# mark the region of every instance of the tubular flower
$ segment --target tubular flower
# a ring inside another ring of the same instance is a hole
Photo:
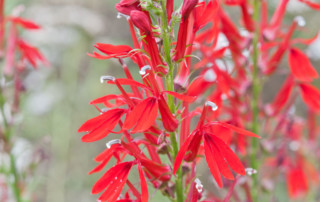
[[[183,58],[185,53],[186,48],[187,36],[193,31],[189,29],[189,17],[192,11],[197,4],[198,0],[187,0],[185,1],[184,2],[181,11],[181,22],[179,28],[178,36],[177,40],[177,44],[175,50],[175,54],[173,58],[173,60],[177,61]]]
[[[162,60],[159,53],[158,47],[154,38],[152,30],[152,26],[151,26],[149,17],[148,17],[144,12],[135,10],[130,12],[130,17],[133,23],[140,31],[142,36],[145,36],[143,46],[147,53],[149,53],[151,60],[152,68],[156,71],[154,72],[159,72],[162,74],[166,74],[167,72],[166,65]]]

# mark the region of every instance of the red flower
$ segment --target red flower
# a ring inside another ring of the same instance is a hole
[[[233,170],[239,174],[243,175],[245,174],[245,170],[237,156],[234,153],[228,146],[219,136],[223,136],[223,134],[213,134],[212,131],[217,127],[221,127],[226,128],[242,135],[254,137],[260,137],[255,134],[245,130],[229,124],[221,122],[211,122],[204,124],[207,108],[210,106],[205,106],[204,108],[196,129],[191,133],[182,146],[177,155],[174,165],[173,174],[175,174],[179,167],[184,157],[188,159],[185,160],[193,160],[196,156],[200,147],[201,139],[203,139],[206,160],[211,172],[217,183],[222,188],[222,180],[220,175],[222,175],[228,179],[234,179],[234,178],[228,166],[229,165]]]
[[[187,38],[188,34],[192,32],[193,30],[188,29],[189,25],[189,17],[192,11],[197,4],[198,0],[185,0],[183,3],[183,5],[181,11],[181,22],[179,28],[178,36],[177,40],[177,44],[175,50],[176,51],[174,56],[173,59],[173,60],[177,61],[183,58],[185,53],[186,47]]]
[[[308,188],[308,184],[307,177],[303,170],[301,166],[296,166],[289,169],[287,176],[287,181],[289,196],[292,198],[294,198],[298,196],[307,192]]]
[[[39,52],[37,48],[32,46],[26,42],[20,39],[18,42],[18,46],[20,51],[22,54],[22,60],[25,60],[31,63],[34,68],[38,67],[37,66],[37,61],[39,61],[43,63],[45,65],[49,65],[49,63],[43,55]]]
[[[101,192],[105,190],[99,198],[99,200],[107,202],[111,202],[116,201],[116,200],[120,194],[126,182],[130,171],[135,162],[131,161],[132,162],[126,162],[120,163],[114,166],[107,171],[95,184],[92,189],[92,194],[96,194]]]
[[[320,111],[320,91],[315,87],[310,84],[304,83],[299,84],[299,85],[303,100],[310,108],[316,111]]]
[[[111,109],[113,110],[109,110],[94,118],[90,119],[83,124],[78,130],[78,132],[90,132],[82,137],[82,141],[86,142],[90,142],[99,140],[107,136],[114,128],[118,123],[120,120],[122,116],[126,111],[125,109]]]
[[[278,114],[285,105],[289,99],[293,88],[294,86],[294,80],[292,76],[289,76],[276,96],[271,104],[267,105],[266,108],[267,114],[271,115],[269,116],[274,116]]]
[[[302,81],[306,82],[310,82],[314,79],[318,78],[318,74],[316,70],[315,70],[307,56],[301,51],[300,50],[295,48],[291,48],[290,50],[289,57],[289,66],[294,77],[299,80]]]

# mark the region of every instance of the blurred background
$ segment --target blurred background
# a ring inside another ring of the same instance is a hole
[[[6,0],[6,8],[8,12],[22,4],[25,8],[22,16],[42,26],[41,30],[23,33],[23,37],[32,44],[38,47],[51,63],[50,67],[42,67],[28,74],[25,79],[26,91],[22,98],[21,109],[21,123],[15,130],[15,142],[19,143],[18,156],[18,169],[24,169],[30,167],[35,157],[39,158],[37,166],[33,168],[35,177],[31,178],[28,187],[32,201],[59,202],[81,202],[94,201],[98,197],[91,194],[91,188],[102,173],[90,176],[86,174],[97,165],[92,159],[105,148],[105,142],[81,143],[81,135],[77,133],[77,129],[88,119],[97,115],[96,109],[89,105],[90,100],[112,93],[113,89],[108,86],[100,84],[99,79],[101,75],[110,75],[121,77],[122,69],[116,60],[102,61],[88,57],[87,52],[92,52],[94,43],[131,44],[131,38],[125,18],[118,19],[114,7],[118,0]],[[301,15],[305,17],[307,25],[305,30],[299,33],[303,37],[312,38],[320,27],[319,19],[320,14],[293,0],[288,9],[286,24],[290,24],[294,16]],[[320,49],[320,38],[306,50],[317,68],[319,69]],[[212,182],[204,171],[202,178],[204,184],[208,187]],[[270,87],[280,86],[284,78],[276,78]],[[263,94],[267,100],[272,100],[275,90]],[[161,198],[154,197],[152,201],[161,201]],[[275,4],[271,4],[270,11],[274,10]],[[285,187],[279,192],[286,192]],[[277,3],[277,0],[273,0],[269,2]],[[284,198],[280,201],[289,201]],[[233,15],[237,15],[237,11]]]

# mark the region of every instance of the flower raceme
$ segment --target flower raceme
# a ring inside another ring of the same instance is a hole
[[[107,43],[97,43],[94,47],[98,50],[88,55],[99,60],[116,59],[127,78],[116,78],[112,76],[102,76],[100,82],[115,86],[120,93],[105,95],[90,102],[100,114],[84,123],[78,131],[87,133],[82,136],[82,141],[89,142],[108,140],[107,147],[94,159],[98,164],[89,174],[101,172],[109,165],[111,159],[115,159],[115,165],[106,171],[93,187],[92,194],[102,193],[99,200],[104,201],[153,201],[148,192],[148,187],[153,187],[171,200],[183,202],[187,196],[192,202],[218,200],[214,193],[202,194],[204,187],[200,181],[199,160],[204,158],[218,187],[228,187],[229,191],[224,201],[232,199],[239,201],[239,196],[245,195],[248,201],[255,197],[249,186],[262,187],[257,185],[264,174],[255,176],[258,180],[251,181],[251,177],[243,178],[244,174],[253,175],[262,163],[264,155],[285,159],[285,156],[294,156],[292,162],[304,155],[304,150],[311,152],[315,144],[305,146],[300,151],[299,146],[316,139],[318,131],[316,115],[320,108],[320,91],[310,83],[318,78],[318,73],[307,55],[297,45],[310,45],[317,37],[308,39],[296,38],[299,34],[300,29],[305,23],[301,17],[296,17],[289,26],[283,26],[288,0],[280,0],[270,20],[268,18],[268,1],[261,1],[261,6],[253,7],[248,0],[211,0],[205,1],[187,0],[177,9],[174,0],[147,1],[141,0],[121,0],[116,6],[120,16],[124,16],[128,24],[133,45],[115,45]],[[289,197],[295,197],[298,191],[306,192],[309,187],[307,177],[303,175],[305,167],[283,164],[284,173],[278,171],[279,175],[285,175],[292,186],[288,186]],[[284,74],[286,79],[270,103],[266,103],[259,93],[266,79],[279,73]],[[300,96],[308,108],[309,141],[304,141],[302,118],[294,114],[296,99]],[[239,22],[230,17],[228,7],[240,10]],[[134,180],[131,176],[135,169],[139,175],[140,186],[134,186]],[[318,9],[318,5],[312,1],[298,0],[314,9]],[[240,178],[246,193],[241,193],[237,182]],[[261,18],[255,19],[250,10],[261,13]],[[304,179],[304,185],[297,186],[295,179]],[[263,135],[264,140],[260,145],[255,141]],[[252,126],[254,133],[244,129],[247,126]],[[234,180],[233,184],[227,183],[223,178]],[[284,57],[288,64],[282,71]],[[196,55],[200,61],[193,60],[191,55]],[[127,60],[134,62],[127,67]],[[294,178],[296,172],[300,177]],[[111,136],[117,138],[110,141]],[[246,155],[251,155],[250,161]],[[246,169],[251,164],[253,168]],[[254,55],[253,50],[259,53]]]

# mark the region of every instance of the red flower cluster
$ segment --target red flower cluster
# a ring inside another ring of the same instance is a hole
[[[117,58],[127,78],[116,78],[112,76],[102,76],[101,81],[118,87],[120,93],[103,96],[90,102],[99,110],[100,115],[85,122],[78,131],[87,133],[81,138],[85,143],[103,139],[113,132],[118,138],[107,143],[107,149],[97,156],[95,160],[100,163],[90,174],[101,171],[113,156],[116,160],[116,165],[112,167],[97,181],[92,190],[94,194],[102,192],[99,201],[148,201],[148,184],[159,190],[168,197],[182,202],[186,196],[193,202],[203,199],[208,200],[215,198],[209,194],[202,195],[202,186],[199,180],[195,180],[198,161],[204,157],[211,173],[218,186],[222,188],[223,182],[221,175],[230,180],[239,179],[238,175],[256,174],[258,156],[263,156],[261,149],[270,143],[275,150],[266,149],[268,154],[287,159],[286,161],[267,164],[273,166],[283,165],[289,184],[289,195],[295,197],[297,192],[306,191],[308,187],[304,169],[310,165],[304,158],[301,151],[282,143],[288,139],[293,144],[303,141],[298,126],[300,118],[290,116],[297,97],[295,89],[299,89],[302,98],[313,114],[320,110],[320,92],[310,83],[319,76],[304,52],[293,46],[297,44],[310,44],[316,39],[301,39],[292,37],[299,26],[303,26],[303,20],[300,16],[294,19],[291,26],[286,30],[281,27],[288,0],[282,0],[269,22],[267,1],[261,1],[261,5],[253,7],[247,0],[226,0],[222,2],[215,0],[204,1],[192,0],[184,0],[181,9],[174,10],[174,0],[147,1],[131,0],[122,0],[115,6],[121,15],[126,17],[131,33],[133,46],[96,43],[95,47],[102,53],[95,52],[89,55],[98,59]],[[266,103],[259,97],[255,96],[263,84],[258,77],[265,78],[278,72],[281,60],[285,57],[287,52],[290,72],[287,79],[272,103]],[[242,32],[229,16],[223,5],[240,7]],[[137,65],[141,78],[136,81],[122,58],[129,58]],[[140,191],[130,182],[129,172],[137,164],[141,186]],[[257,133],[265,135],[264,144],[250,144],[248,137],[260,138]],[[251,178],[245,178],[243,186],[248,199],[252,198],[249,187]],[[229,200],[232,195],[237,199],[235,188],[236,182],[232,185],[225,182],[231,188],[225,200]],[[256,166],[247,170],[235,153],[241,153],[246,166]],[[317,10],[319,5],[310,1],[299,0]],[[193,52],[201,59],[197,62],[191,62]],[[251,124],[255,133],[242,129]],[[315,118],[310,116],[310,125],[315,124]],[[286,158],[293,152],[297,158]],[[253,16],[261,14],[261,21]],[[257,131],[257,124],[265,126]],[[276,144],[278,139],[283,140],[281,145]],[[250,161],[245,155],[249,153],[252,157]],[[296,182],[302,179],[304,184],[300,185]],[[313,134],[319,131],[313,126]],[[164,161],[163,154],[168,157],[168,161]],[[122,191],[126,183],[128,191]],[[178,34],[173,32],[178,25]],[[280,148],[281,153],[273,153]],[[256,9],[253,15],[251,9]]]

